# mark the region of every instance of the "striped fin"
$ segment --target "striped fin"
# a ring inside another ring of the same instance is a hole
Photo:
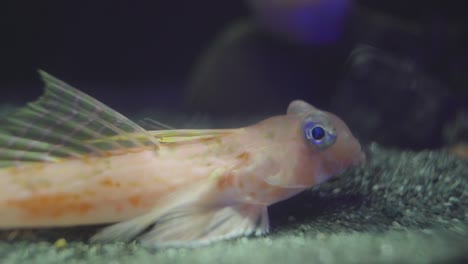
[[[91,97],[46,73],[39,70],[41,77],[45,84],[45,92],[37,101],[30,103],[0,120],[0,167],[17,165],[23,162],[58,161],[64,158],[93,154],[99,156],[105,156],[108,151],[130,148],[146,147],[151,146],[157,148],[159,143],[150,133],[122,115]],[[117,136],[116,140],[98,140]]]

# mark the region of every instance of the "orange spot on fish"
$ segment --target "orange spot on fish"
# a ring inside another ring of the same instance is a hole
[[[230,174],[226,174],[220,177],[217,183],[217,187],[220,189],[225,189],[225,188],[233,186],[234,182],[234,177],[233,175],[229,173]]]
[[[99,183],[101,186],[106,187],[119,187],[122,185],[118,182],[114,181],[111,179],[106,178],[106,179],[101,180]]]
[[[204,137],[206,138],[202,138],[198,139],[201,141],[199,142],[206,143],[212,142],[217,140],[217,138],[213,137]]]
[[[250,156],[251,156],[249,152],[245,152],[245,151],[236,156],[236,158],[244,162],[248,162],[250,160]]]
[[[89,212],[94,206],[90,203],[81,200],[79,194],[71,194],[61,193],[63,194],[45,195],[38,195],[23,199],[14,199],[6,201],[8,205],[21,209],[26,213],[28,217],[60,217],[66,215],[83,215]]]
[[[134,195],[130,197],[129,196],[128,200],[131,205],[135,207],[137,207],[141,205],[142,203],[142,197],[137,195]]]

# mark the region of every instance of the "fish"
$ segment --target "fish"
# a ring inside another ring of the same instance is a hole
[[[289,104],[286,114],[274,116],[245,127],[216,129],[176,129],[156,121],[152,122],[152,129],[145,128],[90,96],[41,70],[39,73],[45,85],[43,96],[0,119],[0,230],[28,228],[47,228],[108,224],[89,239],[93,243],[135,240],[145,246],[153,248],[202,246],[217,241],[243,236],[257,236],[267,234],[269,230],[268,206],[291,197],[344,171],[365,162],[365,155],[358,141],[344,122],[332,113],[320,110],[301,100],[294,100]]]

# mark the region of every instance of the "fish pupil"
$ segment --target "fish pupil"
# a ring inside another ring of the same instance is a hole
[[[322,127],[318,126],[317,126],[313,128],[311,132],[312,136],[312,138],[316,140],[320,140],[324,138],[325,136],[325,131]]]

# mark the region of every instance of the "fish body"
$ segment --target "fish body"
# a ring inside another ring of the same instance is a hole
[[[364,155],[359,144],[342,120],[332,114],[317,109],[303,101],[292,101],[286,114],[269,118],[251,126],[232,129],[182,130],[172,129],[146,130],[89,96],[41,71],[46,87],[45,93],[41,98],[7,117],[0,124],[0,229],[69,226],[110,223],[115,223],[92,237],[92,241],[106,241],[139,239],[142,243],[154,247],[198,245],[242,235],[265,234],[269,229],[267,206],[290,197],[350,167],[364,161]]]

